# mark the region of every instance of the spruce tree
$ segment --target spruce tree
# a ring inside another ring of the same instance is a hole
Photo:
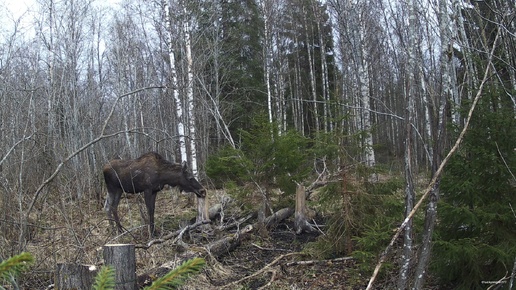
[[[515,144],[516,136],[516,121],[510,101],[506,95],[491,88],[491,95],[485,95],[479,104],[459,152],[451,158],[441,181],[442,195],[433,256],[432,271],[439,277],[441,284],[463,289],[485,289],[487,281],[497,281],[510,272],[516,255],[516,248],[514,244],[516,240],[516,216],[513,209],[516,204],[515,184],[516,158]]]

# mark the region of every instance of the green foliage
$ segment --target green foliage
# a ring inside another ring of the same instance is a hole
[[[150,290],[156,290],[173,289],[178,287],[182,285],[191,274],[198,273],[202,268],[205,264],[205,260],[201,258],[194,258],[183,263],[182,265],[171,271],[164,276],[154,281],[152,285],[143,289]]]
[[[194,258],[185,262],[180,266],[169,272],[164,276],[154,281],[150,287],[143,288],[149,290],[155,290],[174,289],[182,285],[191,274],[198,273],[205,264],[205,260],[201,258]],[[32,254],[24,252],[16,256],[14,256],[0,263],[0,276],[1,280],[8,281],[15,284],[14,278],[22,273],[33,261]],[[115,273],[113,268],[109,266],[103,266],[100,270],[95,279],[95,282],[92,288],[96,290],[107,290],[114,289],[115,285]],[[0,289],[4,289],[1,285]]]
[[[114,289],[115,285],[115,272],[113,267],[109,266],[102,266],[98,274],[96,275],[95,282],[93,286],[93,290],[105,290]]]
[[[295,131],[288,131],[280,135],[275,124],[271,124],[264,118],[257,118],[249,131],[240,130],[241,149],[225,148],[210,157],[207,162],[207,174],[218,185],[231,181],[239,183],[254,181],[266,187],[277,187],[285,192],[294,193],[296,182],[301,182],[309,173],[310,167],[306,165],[309,155],[308,140]]]
[[[310,251],[317,254],[317,258],[329,258],[335,256],[352,254],[355,258],[359,259],[365,267],[364,271],[369,271],[374,264],[377,254],[382,251],[389,242],[397,223],[401,220],[404,206],[402,196],[399,190],[400,183],[398,179],[394,178],[386,181],[377,183],[368,187],[374,189],[381,188],[381,190],[372,190],[365,193],[366,184],[357,182],[347,182],[347,192],[343,192],[341,184],[336,184],[326,187],[320,194],[319,200],[321,209],[329,218],[327,224],[326,235],[320,237],[316,243],[312,245]],[[353,253],[346,253],[346,237],[351,239],[353,246]]]
[[[28,268],[28,266],[33,263],[33,257],[30,253],[24,252],[1,262],[0,265],[0,280],[4,281],[8,281],[15,286],[16,286],[16,282],[15,278]],[[0,285],[0,289],[4,289],[1,287]]]
[[[451,158],[442,177],[441,186],[442,197],[439,206],[439,222],[436,229],[431,270],[444,284],[463,289],[482,289],[486,286],[480,282],[498,280],[509,271],[516,255],[514,244],[516,240],[516,218],[511,208],[516,202],[516,197],[512,182],[516,182],[510,171],[516,172],[516,153],[514,149],[514,140],[516,140],[516,121],[512,107],[507,105],[507,98],[493,94],[484,96],[478,106],[462,145],[460,151]]]
[[[216,186],[221,187],[225,182],[232,181],[241,184],[249,180],[249,173],[253,166],[252,162],[246,158],[244,153],[240,150],[229,146],[223,148],[216,153],[208,157],[206,164],[206,174],[214,181]]]

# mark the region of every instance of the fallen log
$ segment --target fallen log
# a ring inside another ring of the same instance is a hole
[[[271,228],[275,226],[281,222],[282,221],[290,217],[294,212],[295,211],[291,208],[284,208],[279,210],[273,214],[267,217],[264,222],[267,228]]]
[[[228,253],[240,245],[241,240],[257,228],[253,225],[248,225],[235,233],[229,234],[205,246],[187,245],[180,240],[181,236],[186,232],[194,228],[210,222],[211,221],[202,221],[193,224],[182,229],[169,234],[160,239],[153,240],[145,245],[139,245],[134,248],[140,248],[147,249],[155,244],[162,243],[175,237],[173,243],[178,243],[186,250],[176,256],[175,259],[167,262],[145,274],[138,276],[138,286],[141,288],[151,284],[154,278],[163,276],[171,270],[177,267],[188,260],[197,257],[204,258],[208,256],[213,257],[219,257]],[[272,227],[291,216],[295,211],[291,208],[282,208],[264,220],[267,227]],[[255,216],[251,214],[243,218],[243,220],[248,220],[250,216]],[[290,256],[288,254],[283,256]]]
[[[203,247],[197,246],[190,246],[183,252],[177,255],[174,260],[167,262],[145,274],[138,276],[138,286],[141,288],[152,284],[153,278],[162,277],[171,270],[174,269],[188,260],[199,257],[204,258],[209,256],[214,257],[219,257],[228,253],[239,245],[243,237],[253,231],[253,225],[248,225],[236,233],[234,233],[226,236]]]
[[[147,249],[156,244],[160,244],[175,237],[176,237],[175,242],[176,242],[180,239],[181,239],[184,233],[189,231],[202,225],[208,224],[212,221],[208,220],[203,220],[187,226],[184,228],[168,234],[158,239],[154,239],[150,241],[146,244],[143,244],[135,245],[135,248],[140,248]]]
[[[323,260],[313,260],[297,261],[291,262],[284,264],[287,266],[304,265],[323,264],[329,264],[333,263],[346,261],[355,259],[352,257],[341,257],[339,258]]]

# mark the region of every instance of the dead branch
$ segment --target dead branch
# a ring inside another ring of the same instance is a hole
[[[291,208],[284,208],[279,210],[265,219],[264,224],[269,228],[270,228],[276,225],[280,222],[286,219],[291,216],[294,212],[295,211]]]
[[[251,213],[246,216],[242,217],[235,221],[231,223],[226,225],[222,225],[217,228],[218,230],[222,230],[223,231],[234,227],[238,227],[243,223],[251,219],[252,218],[257,216],[257,212],[252,212],[254,213]]]
[[[293,252],[295,253],[290,253],[282,255],[278,257],[270,263],[264,266],[263,268],[256,272],[250,275],[222,286],[221,288],[226,288],[240,283],[246,280],[251,279],[267,271],[270,271],[269,267],[270,268],[280,261],[281,260],[287,257],[297,255],[304,255],[303,253],[299,252]]]
[[[275,269],[269,269],[271,270],[266,271],[271,273],[271,277],[268,283],[259,288],[258,289],[258,290],[267,289],[268,289],[270,285],[271,287],[272,281],[273,283],[276,278],[277,272]]]
[[[174,243],[181,239],[184,233],[202,225],[208,224],[211,222],[208,220],[204,220],[187,226],[182,229],[172,232],[158,239],[154,239],[150,241],[146,244],[145,245],[139,244],[141,245],[135,245],[135,248],[138,248],[147,249],[156,244],[160,244],[175,237],[177,238],[175,240],[174,238]]]
[[[305,265],[322,264],[330,263],[341,262],[355,259],[352,257],[341,257],[339,258],[323,260],[314,260],[298,261],[290,262],[285,265],[287,266]]]
[[[240,243],[242,237],[249,233],[253,231],[254,227],[251,225],[247,225],[246,227],[234,234],[231,234],[223,238],[209,244],[205,248],[207,252],[216,257],[227,253],[237,247]]]
[[[186,247],[186,251],[174,257],[174,259],[169,261],[154,269],[144,274],[138,276],[138,279],[140,286],[145,286],[152,283],[152,277],[161,277],[173,269],[190,259],[197,257],[217,257],[227,253],[237,247],[240,243],[241,239],[254,230],[252,225],[248,225],[241,230],[209,244],[204,247],[200,246],[192,246]],[[203,223],[195,223],[199,226]],[[180,232],[186,232],[183,228]],[[137,246],[137,248],[142,248],[142,246]],[[166,236],[172,235],[170,234]]]
[[[466,121],[463,128],[454,145],[441,163],[423,194],[412,210],[407,216],[392,238],[389,244],[380,256],[380,258],[371,277],[366,290],[371,289],[382,265],[391,249],[394,245],[400,234],[412,218],[423,202],[428,196],[437,183],[444,168],[448,161],[458,148],[464,137],[467,130],[476,106],[481,97],[483,88],[487,80],[492,62],[492,58],[500,32],[499,30],[494,40],[492,49],[489,55],[488,63],[485,70],[483,78],[468,114]]]
[[[286,249],[270,248],[265,248],[258,245],[254,243],[251,244],[251,245],[261,250],[268,251],[290,251]]]

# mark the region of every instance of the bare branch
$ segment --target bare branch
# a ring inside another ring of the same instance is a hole
[[[381,255],[379,260],[371,277],[368,285],[366,289],[372,289],[375,280],[383,263],[392,247],[393,247],[400,234],[407,225],[421,205],[436,185],[444,168],[448,161],[458,148],[464,137],[465,133],[466,133],[474,111],[476,106],[482,95],[483,88],[488,78],[495,48],[501,30],[499,30],[494,40],[492,49],[490,53],[484,74],[483,79],[480,84],[479,88],[470,109],[464,126],[454,145],[442,162],[431,180],[424,193],[412,210],[407,216],[392,238],[389,244]]]
[[[66,158],[62,160],[51,175],[47,179],[43,181],[37,189],[34,195],[25,215],[27,219],[43,189],[57,176],[61,169],[67,162],[80,153],[86,149],[104,139],[108,138],[124,133],[131,132],[135,129],[131,129],[108,134],[105,133],[106,128],[114,113],[116,107],[119,101],[123,98],[130,95],[146,90],[160,88],[164,88],[161,86],[155,86],[151,87],[146,87],[135,90],[121,95],[117,98],[113,104],[109,113],[105,120],[100,133],[98,137],[92,140],[76,150],[67,156]]]

